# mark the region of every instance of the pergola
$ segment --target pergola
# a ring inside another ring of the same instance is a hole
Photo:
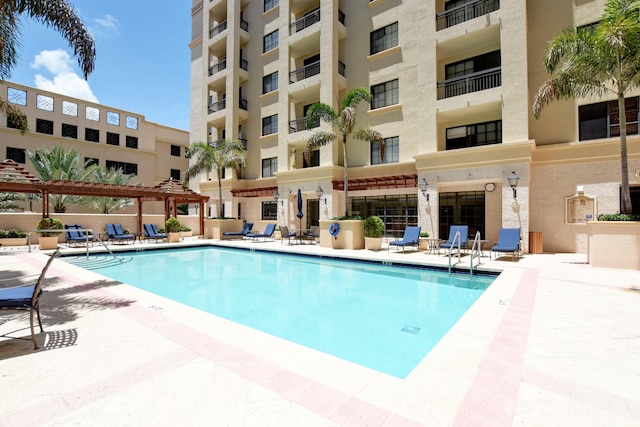
[[[189,189],[182,186],[182,184],[170,178],[153,187],[149,187],[130,185],[120,185],[59,180],[50,180],[43,182],[29,173],[20,165],[12,160],[6,160],[0,163],[0,192],[33,193],[39,193],[42,197],[42,211],[43,217],[49,217],[49,194],[58,194],[100,197],[114,197],[135,199],[137,207],[137,233],[142,231],[142,204],[146,201],[163,201],[165,210],[165,220],[171,216],[171,210],[176,216],[178,203],[199,203],[200,229],[202,233],[204,229],[204,206],[210,197],[198,194]]]

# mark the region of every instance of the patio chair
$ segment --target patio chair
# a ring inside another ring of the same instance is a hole
[[[34,326],[34,311],[37,315],[40,331],[44,333],[43,329],[39,307],[40,298],[43,293],[42,287],[46,273],[50,266],[54,258],[60,254],[59,250],[56,250],[47,261],[38,278],[34,284],[26,284],[10,287],[0,288],[0,310],[15,311],[29,311],[30,315],[30,324],[32,341],[35,349],[39,348],[35,335]]]
[[[457,247],[459,252],[463,249],[467,249],[468,233],[468,225],[452,225],[450,228],[448,241],[440,243],[439,249],[447,249],[450,251]],[[455,238],[459,231],[459,239]]]
[[[168,237],[166,233],[160,233],[156,224],[149,223],[143,225],[145,237],[145,239],[154,240],[157,242],[159,241],[161,242]]]
[[[282,225],[278,227],[280,227],[281,235],[281,243],[282,245],[286,239],[290,245],[292,239],[295,241],[297,234],[295,231],[289,231],[288,227]]]
[[[117,242],[121,243],[135,243],[135,235],[131,234],[125,234],[120,223],[116,223],[114,224],[106,224],[107,233],[109,240],[113,240],[116,244]]]
[[[303,235],[304,240],[314,242],[320,237],[320,227],[316,225],[315,226],[311,226],[309,230],[306,231]]]
[[[270,238],[273,238],[273,234],[275,230],[276,225],[273,223],[269,223],[265,228],[264,232],[262,233],[247,233],[245,237],[245,238],[250,239],[254,241],[257,241],[261,239],[266,240]]]
[[[520,256],[520,228],[500,228],[499,239],[495,246],[492,247],[491,254],[496,253],[496,259],[499,253],[505,253],[512,252],[512,260],[515,260],[516,252],[518,255],[518,259]]]
[[[94,242],[94,237],[83,232],[81,224],[65,224],[64,227],[66,231],[65,232],[66,240],[69,246],[83,245],[87,245]]]
[[[403,252],[407,246],[413,246],[417,249],[418,247],[421,228],[420,226],[409,226],[405,228],[404,234],[402,239],[389,242],[388,252],[392,246],[397,248],[402,247]],[[400,249],[396,249],[397,252]]]
[[[242,231],[235,231],[223,232],[223,236],[225,237],[234,238],[242,238],[248,234],[251,230],[253,226],[253,223],[247,222],[246,222],[243,227]]]

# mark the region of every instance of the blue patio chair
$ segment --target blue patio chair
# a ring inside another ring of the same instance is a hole
[[[65,228],[66,241],[70,246],[83,245],[93,243],[94,237],[90,235],[85,234],[82,230],[82,226],[79,224],[65,224],[64,228]]]
[[[290,245],[292,239],[295,241],[297,234],[295,231],[289,231],[288,227],[286,226],[281,225],[280,227],[281,235],[281,243],[282,245],[286,239]]]
[[[223,232],[223,236],[225,237],[234,238],[242,238],[246,236],[251,230],[253,226],[253,223],[247,222],[246,222],[243,227],[242,231],[235,231]]]
[[[120,223],[116,223],[114,224],[106,224],[107,233],[109,240],[113,240],[116,243],[135,243],[135,235],[129,234],[125,234]]]
[[[496,253],[496,259],[499,253],[506,253],[511,252],[513,261],[517,252],[519,259],[520,255],[520,228],[500,228],[499,239],[495,246],[492,246],[491,253]]]
[[[440,243],[439,249],[449,249],[450,251],[455,248],[456,248],[460,251],[467,248],[468,234],[468,225],[452,225],[450,228],[448,241]],[[459,232],[459,240],[454,241],[458,232]]]
[[[397,248],[402,247],[403,252],[407,246],[413,246],[417,249],[418,247],[421,228],[420,226],[409,226],[405,228],[403,238],[400,240],[390,241],[388,247],[388,252],[392,246]]]
[[[273,234],[275,230],[276,225],[273,223],[269,223],[265,228],[265,229],[263,233],[247,233],[245,237],[254,241],[258,241],[260,239],[266,240],[270,238],[273,238]]]
[[[47,272],[54,258],[60,254],[59,250],[56,250],[47,261],[43,269],[35,283],[2,288],[0,290],[0,310],[15,311],[29,311],[30,315],[30,324],[32,341],[35,349],[39,348],[35,335],[34,326],[34,311],[37,315],[40,331],[44,333],[41,319],[40,310],[40,298],[43,293],[42,287]]]
[[[156,224],[149,223],[143,225],[145,235],[145,239],[154,240],[157,242],[162,241],[168,237],[166,233],[160,233]]]

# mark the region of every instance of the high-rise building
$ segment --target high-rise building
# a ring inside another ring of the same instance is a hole
[[[579,2],[504,0],[258,0],[194,0],[192,10],[191,72],[191,141],[241,140],[246,146],[246,164],[237,170],[226,170],[223,182],[223,207],[217,206],[217,179],[207,174],[191,181],[192,187],[211,197],[210,215],[231,216],[298,226],[296,192],[303,191],[303,228],[344,213],[342,138],[313,152],[309,163],[302,156],[309,137],[315,130],[332,130],[324,121],[308,130],[304,120],[308,107],[319,101],[338,109],[343,96],[352,88],[365,87],[373,93],[373,102],[358,105],[357,126],[368,126],[383,134],[384,144],[348,139],[348,213],[364,216],[377,215],[384,219],[387,236],[399,236],[407,225],[419,225],[434,237],[446,238],[451,224],[467,224],[485,240],[496,241],[500,227],[520,227],[526,250],[530,232],[544,232],[545,251],[586,252],[585,223],[599,213],[619,211],[620,161],[614,97],[557,102],[547,107],[538,121],[530,113],[534,94],[546,78],[543,52],[549,39],[564,28],[594,25],[601,17],[605,0],[586,0]],[[638,134],[638,97],[629,97],[629,172],[634,209],[640,210],[640,141]],[[518,177],[513,190],[508,179]]]

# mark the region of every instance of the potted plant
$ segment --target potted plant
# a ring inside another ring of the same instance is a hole
[[[43,231],[46,230],[63,230],[63,224],[60,220],[53,218],[45,217],[40,220],[36,225],[36,230],[44,230],[39,232],[39,236],[38,240],[40,249],[42,250],[53,249],[57,249],[58,239],[61,233],[54,231]]]
[[[384,232],[384,223],[380,217],[376,216],[369,216],[364,222],[364,228],[365,248],[369,250],[380,250],[382,243],[382,236]]]
[[[180,235],[182,238],[186,237],[190,237],[193,235],[192,230],[192,228],[182,224],[180,230]]]
[[[25,245],[26,241],[27,233],[23,231],[14,228],[9,230],[0,229],[0,244],[4,246],[18,246]]]
[[[178,219],[173,216],[166,221],[165,226],[165,230],[168,235],[168,242],[178,242],[180,239],[180,230],[182,226]]]
[[[423,250],[425,251],[429,249],[429,245],[428,241],[429,233],[427,232],[421,232],[420,235],[419,240],[419,244],[418,248],[419,250]]]

